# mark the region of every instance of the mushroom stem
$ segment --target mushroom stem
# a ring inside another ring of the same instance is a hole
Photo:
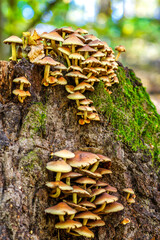
[[[63,32],[62,33],[62,38],[65,38],[65,34],[67,33]]]
[[[22,103],[23,103],[23,101],[22,97],[18,96],[18,100]]]
[[[90,72],[89,74],[88,72],[87,78],[91,77],[92,76],[92,72]]]
[[[56,193],[55,194],[51,194],[49,195],[53,198],[58,198],[60,195],[61,191],[58,187],[56,190]]]
[[[77,193],[73,193],[73,203],[77,204]]]
[[[84,120],[88,119],[87,118],[87,111],[84,111]],[[85,185],[85,187],[86,187],[86,186]]]
[[[115,61],[117,61],[121,53],[122,52],[118,52],[117,57],[116,55]]]
[[[12,61],[16,61],[17,60],[16,55],[16,43],[12,43],[11,46],[12,44]]]
[[[64,219],[64,215],[59,215],[59,218],[60,222],[64,222],[65,220]]]
[[[95,172],[98,167],[99,163],[99,161],[97,161],[93,166],[90,171],[93,172]]]
[[[126,200],[128,200],[130,196],[130,192],[129,194],[128,192]]]
[[[95,210],[94,213],[99,213],[97,212],[103,211],[106,206],[106,202],[104,202],[101,206],[101,207]]]
[[[78,59],[75,59],[75,64],[77,67],[78,63]]]
[[[20,90],[23,90],[24,84],[22,81],[20,84]]]
[[[72,45],[72,53],[75,53],[75,45]]]
[[[56,177],[56,181],[60,181],[61,176],[61,172],[57,172]]]
[[[79,83],[78,77],[75,77],[75,81],[76,87]]]
[[[47,82],[48,75],[49,77],[50,65],[48,64],[46,65],[45,65],[44,78]]]
[[[57,52],[57,50],[56,45],[54,40],[51,40],[51,43],[53,50]]]
[[[88,67],[88,68],[92,66],[92,63],[89,63],[87,67]]]
[[[79,108],[80,105],[79,100],[76,100],[76,103]]]
[[[88,52],[85,52],[84,58],[87,59],[88,57]]]
[[[96,196],[93,196],[90,201],[91,202],[93,202],[95,200]]]
[[[86,223],[87,225],[88,219],[83,219],[83,224],[85,227]]]
[[[71,65],[70,61],[67,55],[65,56],[68,66],[69,68]]]
[[[68,176],[66,179],[66,184],[70,186],[70,178]]]

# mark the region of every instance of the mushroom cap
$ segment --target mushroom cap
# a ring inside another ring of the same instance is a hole
[[[77,167],[77,168],[81,167],[85,167],[95,163],[100,158],[97,155],[89,152],[77,151],[75,153],[75,157],[71,159],[70,158],[67,162],[73,167]]]
[[[54,182],[47,182],[46,185],[47,187],[52,188],[53,188],[53,189],[58,187],[59,189],[64,190],[70,190],[74,189],[70,186],[66,184],[61,181],[56,181]]]
[[[78,28],[74,31],[81,34],[88,34],[88,31],[84,29],[80,28]]]
[[[104,224],[106,223],[102,220],[98,220],[94,221],[91,221],[87,222],[87,226],[92,227],[98,227],[106,225]]]
[[[96,67],[95,69],[100,75],[100,73],[103,74],[107,74],[107,70],[105,68],[101,67]]]
[[[27,92],[23,90],[17,89],[15,89],[15,91],[14,89],[12,93],[15,95],[17,95],[21,97],[25,97],[29,95],[27,94],[28,90]]]
[[[105,186],[105,190],[109,192],[117,192],[117,189],[116,188],[109,185],[106,187]]]
[[[133,190],[131,189],[133,188],[125,188],[124,187],[123,192],[131,193],[129,194],[135,194]]]
[[[109,157],[99,154],[96,155],[100,158],[100,162],[111,162],[111,159]]]
[[[92,57],[88,57],[84,62],[83,60],[82,65],[89,64],[90,63],[98,65],[101,65],[101,62],[97,59],[91,56]]]
[[[61,179],[68,178],[72,178],[81,177],[82,175],[82,174],[75,172],[70,172],[62,174]]]
[[[98,215],[93,213],[89,211],[85,211],[87,212],[83,212],[76,215],[75,218],[87,219],[100,220],[101,219]]]
[[[85,60],[85,59],[81,54],[77,53],[73,53],[69,55],[69,58],[72,59]]]
[[[112,65],[110,64],[112,63],[106,60],[102,60],[104,61],[101,61],[101,63],[104,67],[105,66],[111,67]]]
[[[48,65],[55,66],[61,64],[50,57],[46,57],[38,61],[38,64],[43,65]]]
[[[65,191],[66,194],[70,194],[77,193],[79,197],[80,196],[85,197],[90,197],[89,191],[88,193],[86,190],[85,190],[75,185],[71,187],[73,187],[73,190],[67,191]]]
[[[95,49],[90,47],[89,45],[86,45],[82,47],[77,50],[79,52],[96,52],[96,50]]]
[[[70,172],[72,169],[72,167],[63,160],[57,160],[59,161],[54,161],[48,162],[46,168],[51,171],[57,172],[61,172],[65,173],[66,172]]]
[[[104,45],[101,40],[96,39],[96,40],[91,41],[89,44],[90,47],[95,47],[100,48],[104,47]]]
[[[91,56],[96,57],[104,57],[106,55],[100,51],[98,51]]]
[[[69,48],[67,47],[58,47],[58,50],[63,53],[67,55],[68,57],[71,53],[71,52]]]
[[[106,190],[102,188],[97,188],[99,189],[95,188],[97,189],[93,189],[91,193],[92,198],[94,196],[95,196],[99,195],[105,192],[106,192]]]
[[[18,83],[23,83],[29,86],[31,86],[31,84],[27,79],[27,78],[23,76],[21,77],[15,78],[13,81],[13,82]]]
[[[97,198],[96,199],[94,202],[94,204],[99,205],[100,205],[106,202],[107,203],[111,203],[117,201],[118,199],[116,196],[110,195],[107,193],[103,193],[102,195]]]
[[[95,119],[96,115],[96,113],[92,113],[94,112],[90,113],[87,113],[87,118],[91,120],[94,119]],[[92,109],[91,107],[92,111],[94,110]]]
[[[83,99],[85,100],[81,100],[80,103],[82,105],[88,105],[93,103],[93,101],[89,99]]]
[[[82,227],[82,224],[80,222],[72,220],[68,220],[64,222],[60,222],[55,224],[55,228],[60,229],[72,229]]]
[[[63,75],[60,71],[56,70],[57,71],[51,71],[50,74],[52,76],[57,76],[55,77],[59,76],[63,76]]]
[[[82,227],[74,229],[73,231],[77,232],[78,234],[88,238],[94,238],[94,233],[87,228],[86,226],[82,226]]]
[[[111,170],[103,168],[99,168],[94,172],[99,173],[102,175],[107,174],[111,174],[113,172]]]
[[[75,32],[72,27],[63,27],[57,30],[61,30],[62,32],[71,33]]]
[[[70,151],[69,151],[65,149],[58,151],[52,154],[61,158],[68,158],[66,159],[71,158],[72,158],[76,155]]]
[[[90,178],[86,177],[80,177],[82,178],[77,178],[79,179],[75,180],[76,183],[83,184],[95,184],[96,182],[96,181]]]
[[[109,184],[102,181],[98,181],[100,180],[97,181],[95,186],[104,187],[108,185]]]
[[[120,46],[116,46],[115,49],[116,50],[120,52],[125,52],[126,50],[124,46],[122,45],[118,45]]]
[[[96,208],[96,205],[95,204],[85,200],[84,200],[79,203],[79,204],[85,207],[94,208]]]
[[[72,85],[66,85],[65,88],[68,93],[74,93],[74,86]]]
[[[21,45],[23,44],[23,43],[22,39],[16,36],[13,35],[3,41],[5,44],[9,44],[14,43]]]
[[[82,82],[75,87],[74,90],[75,91],[85,90],[94,91],[94,87],[88,83],[84,81]]]
[[[65,40],[66,39],[69,37],[75,36],[79,38],[84,44],[85,42],[85,38],[81,35],[78,33],[75,32],[69,35],[65,36]]]
[[[67,67],[63,64],[61,63],[53,68],[61,70],[67,70]]]
[[[83,172],[81,173],[91,177],[96,178],[100,178],[103,176],[101,174],[92,172],[86,169],[79,169],[80,172]],[[105,186],[106,186],[106,185],[105,184]]]
[[[80,72],[82,72],[82,68],[80,66],[76,66],[72,65],[71,66],[67,68],[68,73],[71,69],[72,72],[72,70]]]
[[[78,108],[78,110],[83,111],[92,112],[92,108],[88,106],[81,106],[81,104]]]
[[[84,81],[89,82],[100,82],[100,80],[94,76],[89,77],[87,80]]]
[[[112,203],[107,205],[103,211],[104,214],[109,213],[116,212],[120,211],[124,209],[124,207],[121,203],[115,202]]]
[[[75,92],[70,94],[66,97],[72,100],[76,100],[85,99],[86,97],[82,94],[79,92]]]
[[[84,74],[92,72],[93,74],[97,75],[99,73],[94,69],[96,68],[90,67],[87,67],[83,68],[83,73],[86,73]]]
[[[72,77],[76,77],[80,78],[87,79],[87,76],[84,75],[78,71],[73,71],[68,73],[64,76]]]
[[[50,207],[45,210],[45,213],[48,213],[56,215],[67,215],[65,214],[71,215],[76,213],[77,211],[69,206],[65,203],[63,202],[58,203],[57,205]]]
[[[59,80],[56,80],[58,79],[52,76],[51,76],[46,79],[47,83],[52,84],[58,83],[56,82]]]
[[[62,85],[66,85],[67,84],[67,80],[63,77],[59,77],[57,80],[57,84]]]
[[[75,210],[80,211],[87,211],[87,208],[84,206],[79,205],[81,204],[76,204],[72,202],[70,202],[63,200],[65,202],[70,206],[74,208]]]
[[[72,36],[67,38],[67,39],[64,40],[63,45],[68,45],[66,46],[71,45],[84,46],[84,44],[79,38],[74,35],[72,35]]]
[[[126,200],[128,201],[127,202],[130,204],[135,203],[135,199],[134,198],[130,198]]]
[[[110,83],[110,79],[106,76],[100,76],[99,79],[104,82]]]
[[[130,221],[130,219],[126,218],[124,218],[121,222],[121,224],[125,225],[129,223]]]
[[[59,32],[49,32],[51,33],[46,33],[41,35],[42,38],[48,39],[56,41],[61,41],[62,42],[65,40],[57,33]]]

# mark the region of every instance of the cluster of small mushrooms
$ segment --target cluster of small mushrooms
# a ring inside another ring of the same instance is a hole
[[[46,167],[47,169],[56,173],[55,181],[45,183],[50,190],[49,196],[57,199],[58,203],[55,205],[46,209],[45,212],[54,215],[58,215],[59,221],[55,223],[55,228],[60,229],[64,229],[68,233],[77,236],[84,236],[90,238],[94,238],[94,233],[89,229],[95,227],[104,226],[105,222],[101,219],[101,215],[107,214],[120,211],[125,208],[122,204],[117,202],[118,197],[112,194],[118,191],[116,188],[101,180],[103,175],[113,173],[110,169],[111,163],[111,159],[103,155],[91,153],[92,152],[77,151],[73,153],[65,149],[54,153],[50,156],[56,156],[61,159],[48,162]],[[126,217],[120,224],[126,224],[130,222]],[[131,194],[135,193],[130,189]],[[127,188],[123,190],[127,192]],[[126,198],[129,199],[129,194]]]
[[[68,98],[76,101],[78,111],[77,115],[80,116],[79,124],[83,125],[93,120],[100,121],[99,117],[94,106],[91,106],[93,102],[85,97],[84,92],[87,91],[94,91],[94,84],[100,81],[104,82],[106,91],[110,94],[113,93],[107,88],[119,82],[116,73],[118,66],[117,62],[120,53],[125,51],[125,48],[121,45],[115,48],[118,52],[116,59],[112,49],[106,42],[102,41],[93,35],[88,33],[85,29],[79,28],[74,31],[71,27],[64,27],[57,29],[55,29],[49,33],[45,32],[40,35],[34,29],[33,35],[29,32],[23,32],[23,36],[22,39],[16,36],[12,36],[3,41],[4,43],[12,45],[12,55],[11,60],[16,61],[21,59],[24,57],[28,59],[32,63],[45,66],[44,75],[41,83],[45,86],[65,85],[65,89],[69,93]],[[12,93],[18,95],[19,102],[23,103],[25,97],[30,96],[29,92],[26,93],[20,86],[19,90],[15,89]],[[22,82],[25,76],[21,76],[20,80],[15,80],[12,82]],[[15,48],[18,44],[18,49]],[[61,61],[57,61],[58,58]]]

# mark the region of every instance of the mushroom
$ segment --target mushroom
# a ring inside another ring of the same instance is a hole
[[[19,90],[21,89],[16,89],[14,90],[13,90],[12,94],[13,92],[13,94],[18,96],[18,99],[22,104],[24,100],[27,96],[31,96],[32,95],[28,92],[30,91]]]
[[[57,191],[55,191],[60,193],[61,191],[60,190],[70,190],[74,189],[70,186],[66,184],[61,181],[58,181],[54,182],[48,182],[47,181],[46,186],[50,188],[58,190],[57,189],[58,187],[59,190]],[[54,198],[54,195],[50,194],[51,198],[53,196]]]
[[[121,211],[125,208],[124,207],[121,203],[115,202],[108,204],[103,211],[103,214],[106,214],[116,212]]]
[[[120,46],[116,46],[115,49],[117,52],[118,50],[118,53],[115,59],[115,61],[117,61],[121,53],[126,51],[125,47],[122,45],[118,45]]]
[[[77,53],[73,53],[69,55],[69,59],[72,59],[72,64],[75,64],[77,67],[78,64],[78,60],[85,60],[85,59],[81,54]]]
[[[89,192],[75,185],[71,187],[73,187],[73,190],[67,191],[63,191],[67,194],[73,194],[73,203],[77,204],[77,195],[81,197],[90,197],[90,196]]]
[[[84,200],[80,202],[79,205],[90,208],[96,208],[96,205],[95,204],[85,200]]]
[[[69,48],[67,47],[58,47],[58,49],[62,54],[63,52],[63,54],[66,59],[68,66],[68,67],[72,65],[71,64],[68,56],[72,53],[71,52]]]
[[[54,215],[58,215],[59,217],[60,222],[64,222],[64,215],[68,214],[69,215],[75,214],[77,211],[74,209],[70,207],[65,203],[63,202],[58,203],[57,205],[50,207],[46,209],[45,208],[45,213],[53,214]]]
[[[116,188],[109,185],[106,187],[105,186],[105,191],[106,189],[107,193],[112,192],[117,192],[117,189]]]
[[[23,48],[24,50],[27,46],[29,39],[31,35],[31,33],[29,32],[25,32],[21,33],[23,34],[23,39],[22,37],[23,41],[22,39],[23,44]]]
[[[135,203],[135,199],[134,198],[131,198],[127,199],[128,204],[130,205],[134,203]]]
[[[69,185],[70,185],[70,178],[75,178],[83,176],[82,175],[82,174],[75,172],[70,172],[62,174],[61,179],[67,178],[66,179],[66,184]]]
[[[96,182],[96,181],[90,178],[86,177],[80,177],[82,178],[77,178],[79,179],[75,180],[76,183],[83,184],[83,188],[86,189],[86,185],[89,184],[95,184]]]
[[[27,79],[27,78],[23,76],[21,77],[16,78],[12,81],[15,83],[20,83],[20,90],[23,90],[24,85],[29,86],[30,88],[31,84]]]
[[[87,212],[83,212],[76,215],[76,216],[74,217],[79,219],[79,218],[83,219],[83,225],[85,226],[87,223],[88,219],[96,220],[100,220],[101,218],[97,215],[89,211],[85,211]]]
[[[96,213],[97,213],[104,210],[106,206],[107,203],[111,203],[117,201],[118,199],[116,196],[110,195],[107,193],[103,193],[102,195],[97,198],[96,199],[94,202],[94,204],[99,205],[100,205],[102,206],[94,211]]]
[[[84,58],[87,59],[88,57],[88,53],[91,52],[96,52],[96,50],[95,49],[90,47],[91,46],[86,45],[76,50],[79,52],[84,52]]]
[[[75,79],[75,84],[78,85],[79,83],[79,78],[84,79],[89,79],[87,77],[78,71],[72,71],[74,72],[70,72],[65,75],[65,76],[70,77],[76,78]]]
[[[71,228],[72,229],[83,227],[82,226],[82,224],[80,222],[68,219],[68,220],[64,222],[60,222],[55,224],[55,228],[60,229],[66,229],[69,234]]]
[[[22,45],[22,39],[21,39],[18,37],[13,35],[3,41],[5,44],[11,44],[12,48],[12,61],[16,61],[17,60],[16,53],[16,43],[18,45]]]
[[[68,37],[68,38],[64,40],[63,44],[64,46],[67,45],[67,46],[71,45],[72,53],[75,53],[75,46],[84,46],[84,44],[79,38],[75,36],[70,36],[72,37]]]
[[[96,227],[105,226],[105,222],[102,220],[97,220],[95,221],[91,221],[87,222],[87,226],[90,228]]]
[[[81,226],[83,227],[73,229],[73,231],[77,232],[79,235],[77,236],[81,235],[88,238],[94,238],[94,233],[87,228],[86,226]]]
[[[126,192],[127,193],[127,197],[126,200],[128,200],[130,196],[130,194],[135,194],[133,190],[130,188],[126,188],[122,190],[124,191],[122,192]]]
[[[79,100],[85,99],[86,97],[84,95],[77,91],[78,92],[74,92],[68,95],[67,98],[71,99],[72,100],[76,100],[76,102],[77,106],[81,105],[79,104]]]
[[[57,32],[49,32],[51,33],[46,33],[41,35],[42,38],[51,40],[51,44],[54,51],[57,52],[57,50],[56,41],[61,42],[65,41],[64,40]]]
[[[121,224],[125,225],[131,222],[130,221],[128,218],[124,218],[121,222]]]

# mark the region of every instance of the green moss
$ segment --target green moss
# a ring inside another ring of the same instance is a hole
[[[41,165],[40,162],[39,158],[36,152],[34,151],[30,151],[28,154],[21,159],[21,164],[25,170],[31,170],[35,168],[35,166],[37,166]]]
[[[22,130],[26,132],[29,131],[32,137],[36,133],[38,133],[39,136],[44,137],[45,135],[45,130],[46,114],[45,107],[41,102],[37,102],[30,107],[28,115],[26,117],[25,122],[22,128],[24,129]]]
[[[119,67],[117,74],[120,82],[118,85],[116,84],[112,86],[110,90],[114,92],[110,96],[106,90],[105,90],[102,82],[99,83],[96,88],[96,91],[89,96],[94,101],[94,105],[97,107],[98,111],[102,113],[113,128],[114,133],[115,132],[117,140],[118,140],[128,145],[134,151],[141,149],[149,151],[152,155],[154,160],[154,163],[158,166],[160,162],[159,158],[160,156],[160,138],[159,134],[160,130],[160,117],[157,112],[155,107],[145,89],[141,84],[140,79],[136,77],[134,72],[131,70],[126,70],[122,67]]]

